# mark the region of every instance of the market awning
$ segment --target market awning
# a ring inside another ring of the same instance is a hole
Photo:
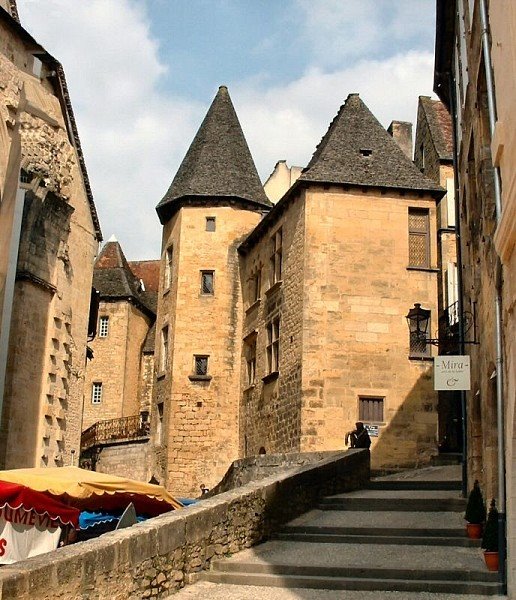
[[[40,525],[45,521],[51,521],[55,526],[62,525],[73,525],[76,529],[79,524],[79,517],[80,511],[76,508],[65,504],[46,493],[37,491],[19,483],[0,481],[0,514],[5,520],[24,525]]]
[[[154,516],[183,506],[169,494],[164,487],[70,466],[64,467],[35,468],[0,471],[0,480],[17,483],[39,492],[45,492],[81,510],[112,510],[123,509],[132,501],[138,514]]]

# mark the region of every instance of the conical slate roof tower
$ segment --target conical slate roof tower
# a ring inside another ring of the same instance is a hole
[[[221,85],[169,189],[157,207],[157,211],[162,224],[182,203],[202,200],[218,201],[239,200],[257,206],[271,207],[271,205],[264,192],[253,160],[227,89]]]
[[[432,180],[421,173],[411,160],[407,158],[401,149],[363,102],[358,94],[350,94],[330,125],[299,180],[314,183],[329,183],[436,192],[441,196],[443,190]]]

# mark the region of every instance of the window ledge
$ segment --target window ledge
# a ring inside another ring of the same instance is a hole
[[[162,295],[163,297],[167,296],[170,292],[170,286],[168,287],[164,290]]]
[[[411,266],[407,266],[406,270],[411,271],[420,271],[432,273],[439,273],[439,269],[436,268],[424,267]]]
[[[192,374],[188,376],[188,377],[190,381],[209,381],[213,378],[212,377],[211,375],[202,375]]]
[[[272,294],[280,288],[281,288],[282,284],[282,280],[280,280],[275,283],[265,292],[266,296],[268,296]]]
[[[430,355],[426,356],[409,355],[408,358],[409,360],[416,361],[432,361],[434,357]]]
[[[279,377],[279,371],[273,371],[262,378],[262,381],[266,384],[275,380]]]
[[[163,371],[163,372],[158,373],[156,377],[158,381],[164,379],[166,375],[166,372]]]
[[[246,310],[246,315],[250,314],[250,313],[258,307],[259,307],[260,303],[261,303],[261,299],[259,298],[250,305]]]
[[[244,389],[244,392],[249,392],[255,389],[256,387],[256,383],[253,383],[249,385]]]

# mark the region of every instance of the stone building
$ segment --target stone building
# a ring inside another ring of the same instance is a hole
[[[69,465],[79,449],[90,297],[93,264],[101,234],[62,67],[19,23],[15,2],[3,0],[0,4],[0,396],[1,410],[0,445],[0,464],[3,468]]]
[[[515,419],[516,373],[515,343],[516,337],[515,313],[516,287],[516,212],[515,163],[516,153],[514,113],[516,59],[515,54],[516,6],[511,1],[487,2],[483,0],[439,0],[437,4],[437,29],[434,88],[452,114],[455,126],[457,189],[457,200],[460,213],[460,245],[459,270],[464,311],[476,313],[479,345],[466,344],[464,349],[471,357],[471,390],[467,394],[468,480],[478,479],[487,498],[497,498],[503,532],[505,516],[507,524],[507,571],[509,597],[516,597],[516,438]],[[466,333],[466,343],[472,337]]]
[[[427,463],[437,451],[437,399],[431,380],[431,348],[410,339],[405,314],[416,301],[429,308],[437,325],[438,301],[437,203],[445,192],[438,183],[421,173],[355,94],[350,95],[319,145],[309,165],[273,208],[266,199],[226,88],[221,87],[170,188],[156,209],[164,226],[156,334],[157,366],[152,423],[155,462],[149,472],[179,494],[196,494],[201,484],[213,486],[222,476],[233,459],[260,453],[342,449],[344,435],[358,419],[368,422],[373,433],[373,460],[377,466],[392,467]]]
[[[141,365],[149,350],[153,350],[150,339],[155,320],[157,291],[148,290],[145,282],[148,270],[139,263],[139,278],[135,275],[125,257],[118,241],[111,239],[104,246],[95,263],[93,285],[99,293],[98,325],[96,338],[90,344],[93,355],[87,370],[82,429],[86,429],[98,421],[117,419],[124,417],[137,416],[142,412],[149,414],[152,394],[152,377],[149,390],[144,385],[145,365]]]

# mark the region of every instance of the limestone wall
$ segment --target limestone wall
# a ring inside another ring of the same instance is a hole
[[[431,335],[437,328],[437,289],[436,212],[435,201],[412,194],[400,195],[396,192],[380,194],[373,190],[342,191],[337,188],[321,189],[307,191],[303,343],[303,384],[301,451],[338,449],[343,447],[345,434],[359,418],[359,397],[383,397],[384,421],[373,423],[379,426],[379,437],[372,438],[372,462],[375,467],[407,466],[426,463],[436,451],[437,425],[437,395],[433,390],[431,362],[409,358],[409,334],[405,316],[416,301],[432,311]],[[413,207],[427,208],[430,216],[430,269],[409,269],[408,210]]]
[[[131,303],[126,300],[100,302],[99,317],[106,316],[110,319],[107,337],[97,337],[90,344],[94,352],[94,356],[89,366],[86,378],[83,431],[97,421],[137,415],[140,409],[139,400],[141,349],[150,325],[150,319]],[[100,404],[92,404],[92,382],[102,382],[103,386],[102,400]]]
[[[302,349],[305,224],[304,199],[300,197],[296,199],[262,236],[259,241],[242,260],[242,284],[245,312],[243,332],[244,344],[242,353],[241,456],[257,455],[262,448],[269,453],[300,451]],[[280,321],[279,334],[279,373],[269,374],[267,359],[268,334],[267,327],[278,317]],[[282,234],[282,280],[271,286],[271,239],[280,229]],[[254,383],[249,383],[246,367],[250,346],[256,343],[256,374]],[[259,272],[261,282],[260,299],[255,302],[253,296],[253,279]]]
[[[83,600],[87,599],[138,600],[145,598],[163,598],[196,578],[196,574],[210,566],[211,560],[232,554],[268,538],[275,528],[314,507],[321,495],[329,495],[362,487],[369,478],[369,452],[362,450],[354,450],[322,461],[316,464],[295,469],[202,501],[196,505],[166,514],[130,528],[106,534],[96,539],[66,547],[51,553],[12,565],[4,565],[0,572],[1,597],[5,600]]]
[[[0,207],[0,239],[10,237],[10,211],[22,167],[30,180],[19,185],[26,190],[9,345],[2,428],[0,439],[0,462],[7,468],[70,464],[72,450],[78,455],[82,409],[87,328],[93,261],[97,248],[97,234],[77,153],[66,127],[67,120],[49,77],[53,77],[44,55],[41,74],[33,73],[34,53],[42,49],[2,23],[0,27],[0,143],[0,192],[2,196]],[[3,257],[0,272],[0,288],[3,288],[4,266]]]
[[[133,479],[140,481],[148,482],[148,465],[147,467],[149,446],[146,440],[127,443],[122,443],[102,446],[99,452],[98,457],[95,463],[95,471]]]
[[[167,487],[179,495],[197,495],[201,484],[211,487],[220,480],[233,460],[238,457],[238,422],[242,305],[237,247],[260,219],[260,214],[230,206],[200,207],[184,207],[164,229],[162,274],[156,331],[157,369],[156,399],[164,404],[164,420],[162,442],[167,463],[165,477]],[[201,270],[214,271],[214,294],[201,294]],[[206,378],[194,375],[194,355],[208,356],[208,372]],[[171,247],[173,255],[171,287],[164,290],[166,253]],[[163,361],[162,334],[164,326],[168,326],[168,360]],[[206,217],[216,217],[215,231],[207,231]]]

